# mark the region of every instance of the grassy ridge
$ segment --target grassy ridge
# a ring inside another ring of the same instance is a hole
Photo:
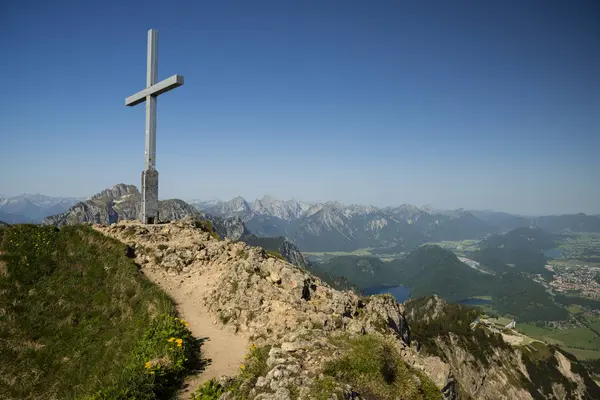
[[[193,341],[185,323],[175,318],[175,308],[168,296],[139,273],[135,264],[127,256],[127,247],[84,226],[58,228],[27,225],[20,225],[0,229],[0,390],[8,398],[20,399],[31,398],[127,398],[150,399],[160,397],[171,390],[193,355]]]

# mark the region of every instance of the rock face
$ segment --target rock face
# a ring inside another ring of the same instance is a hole
[[[59,226],[82,223],[110,224],[125,220],[135,220],[139,218],[141,197],[139,190],[134,185],[119,184],[91,196],[88,200],[78,203],[63,213],[46,218],[43,222],[44,225],[54,225]],[[179,199],[159,200],[159,214],[162,222],[179,220],[189,216],[200,216],[211,221],[215,227],[216,231],[223,237],[227,237],[236,240],[240,239],[247,231],[242,221],[238,218],[222,218],[199,212],[194,207]]]
[[[297,247],[291,242],[284,237],[260,237],[247,233],[240,239],[248,244],[254,246],[259,246],[271,251],[279,252],[286,260],[292,264],[305,269],[311,268],[311,265]]]
[[[132,220],[139,219],[141,195],[137,188],[133,185],[117,184],[112,188],[104,190],[92,196],[89,200],[78,203],[63,213],[46,218],[43,222],[44,225],[54,225],[58,226],[81,223],[88,223],[108,224],[115,223],[121,220]],[[161,221],[168,221],[181,219],[187,216],[199,216],[198,210],[181,200],[175,199],[159,201],[159,213]]]
[[[464,311],[466,307],[455,304],[447,304],[440,297],[434,296],[428,298],[414,299],[405,303],[405,315],[409,323],[413,328],[413,334],[418,335],[417,346],[425,353],[434,354],[449,366],[450,372],[442,391],[446,398],[461,398],[460,393],[479,399],[505,398],[514,399],[577,399],[600,398],[600,389],[594,383],[586,372],[572,356],[566,368],[560,367],[566,358],[560,350],[540,342],[535,342],[528,345],[512,346],[503,340],[502,336],[483,328],[465,329]],[[576,369],[580,372],[575,376],[568,372]]]
[[[308,261],[295,245],[291,242],[289,240],[285,239],[280,246],[279,251],[282,255],[287,260],[292,264],[306,269],[310,267],[310,265]]]
[[[557,356],[557,362],[539,360],[534,366],[550,373],[553,378],[551,386],[533,377],[526,350],[512,347],[483,328],[472,332],[461,323],[454,324],[472,336],[465,336],[462,330],[445,332],[443,321],[452,321],[446,304],[433,297],[407,306],[397,303],[391,295],[360,297],[352,292],[336,290],[306,271],[277,258],[268,256],[262,249],[240,242],[216,239],[201,221],[191,218],[186,219],[163,225],[143,225],[136,221],[122,221],[113,225],[95,225],[94,229],[128,244],[142,270],[163,271],[179,280],[196,279],[205,286],[203,306],[214,319],[215,323],[248,336],[260,348],[266,351],[258,376],[241,375],[238,387],[246,391],[248,399],[292,399],[309,399],[316,381],[322,380],[325,366],[345,354],[344,343],[353,338],[369,337],[378,338],[401,357],[408,370],[410,384],[425,393],[425,382],[431,382],[445,399],[524,399],[543,398],[578,399],[595,398],[596,386],[587,388],[589,377],[576,361]],[[346,382],[340,376],[327,384],[348,399],[368,399],[373,397]],[[220,399],[233,398],[225,393]]]
[[[94,195],[87,200],[78,203],[63,213],[45,218],[42,224],[59,226],[83,223],[88,223],[109,224],[118,222],[120,220],[137,219],[140,208],[140,193],[134,185],[116,184],[113,188],[104,190]]]
[[[203,218],[207,219],[211,221],[216,231],[220,236],[224,238],[228,238],[234,240],[240,240],[249,234],[246,227],[242,221],[239,217],[227,217],[225,218],[216,216],[202,212],[201,211],[198,215]]]
[[[124,198],[129,195],[140,195],[139,191],[134,185],[120,184],[116,184],[111,188],[105,189],[95,195],[91,196],[89,200],[107,199],[118,200]]]

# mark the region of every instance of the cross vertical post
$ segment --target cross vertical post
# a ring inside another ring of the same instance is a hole
[[[155,169],[156,163],[156,119],[157,97],[150,94],[146,95],[146,140],[145,169]],[[152,28],[148,33],[147,62],[147,81],[146,88],[149,88],[157,83],[158,79],[158,32]]]
[[[134,106],[142,102],[146,102],[145,168],[142,174],[142,193],[140,220],[145,224],[155,224],[159,222],[158,199],[158,172],[156,169],[156,126],[157,96],[184,84],[183,76],[178,75],[174,75],[158,83],[158,32],[151,28],[148,32],[147,61],[147,71],[146,88],[132,96],[126,98],[125,106]]]

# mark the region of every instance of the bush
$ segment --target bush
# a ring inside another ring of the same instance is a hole
[[[151,326],[145,333],[143,338],[139,341],[124,370],[121,379],[110,387],[100,391],[89,397],[90,400],[107,399],[153,399],[174,392],[179,386],[181,376],[190,360],[194,355],[194,341],[184,321],[172,316],[163,314],[153,320]]]

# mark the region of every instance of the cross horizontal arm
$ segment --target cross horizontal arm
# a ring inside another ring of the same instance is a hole
[[[184,77],[180,75],[174,75],[168,78],[167,78],[160,82],[155,84],[150,87],[143,90],[125,99],[125,106],[134,106],[141,103],[145,101],[146,97],[150,95],[157,96],[161,94],[183,85],[184,83]]]

